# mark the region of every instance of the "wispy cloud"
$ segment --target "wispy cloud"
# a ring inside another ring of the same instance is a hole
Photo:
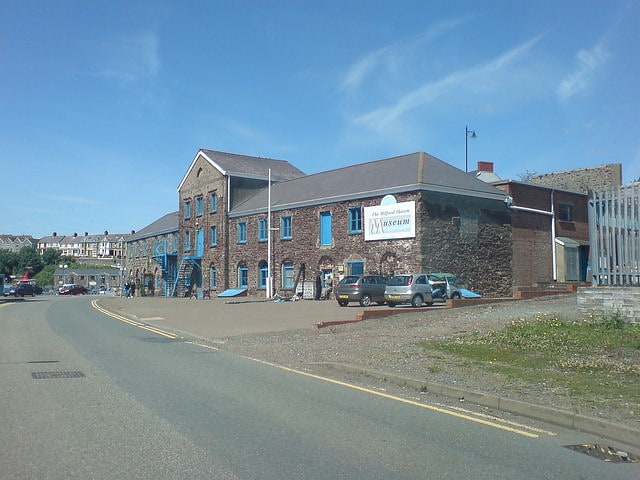
[[[41,197],[49,201],[64,203],[69,203],[87,205],[97,205],[102,203],[94,199],[84,197],[70,196],[58,195],[42,194]]]
[[[159,42],[157,36],[154,32],[139,32],[141,33],[125,34],[112,37],[101,45],[99,58],[98,73],[122,86],[130,86],[154,78],[159,71],[161,64],[158,51]]]
[[[580,50],[577,55],[577,65],[574,71],[561,81],[557,89],[557,95],[562,100],[568,99],[581,92],[587,90],[595,74],[606,62],[609,55],[604,45],[601,41],[596,46],[589,50]]]
[[[502,82],[501,76],[507,76],[506,70],[513,65],[524,58],[539,40],[541,36],[538,36],[515,47],[486,63],[470,68],[454,72],[439,80],[426,83],[402,96],[394,104],[379,108],[356,117],[352,122],[377,130],[384,128],[411,110],[430,103],[446,95],[468,89],[471,84],[475,90],[481,89],[499,89]]]
[[[352,91],[356,89],[369,77],[374,75],[380,70],[387,72],[394,70],[397,66],[407,54],[423,44],[451,31],[468,21],[470,17],[464,17],[446,21],[436,24],[407,42],[399,42],[388,45],[366,55],[354,63],[349,69],[342,82],[342,88],[347,91]]]

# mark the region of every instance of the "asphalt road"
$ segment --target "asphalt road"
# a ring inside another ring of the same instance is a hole
[[[597,440],[575,432],[534,430],[435,406],[405,400],[262,363],[134,326],[93,310],[89,298],[41,297],[0,307],[0,478],[5,479],[198,479],[416,479],[420,478],[485,479],[639,479],[638,464],[609,463],[563,447]]]

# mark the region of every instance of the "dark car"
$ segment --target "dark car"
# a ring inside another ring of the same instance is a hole
[[[34,296],[42,293],[42,288],[36,285],[28,283],[20,283],[10,287],[8,291],[7,290],[3,291],[5,296],[16,296],[14,297]]]
[[[347,306],[349,302],[357,302],[364,307],[369,306],[373,301],[383,305],[385,301],[384,295],[387,282],[385,277],[377,275],[367,275],[363,276],[355,275],[350,275],[342,279],[335,288],[335,298],[340,306]]]
[[[457,285],[457,279],[453,274],[447,273],[432,273],[428,275],[429,282],[431,285],[433,298],[439,298],[444,300],[449,299],[458,299],[462,298],[461,290]]]
[[[85,287],[81,285],[77,285],[73,284],[75,285],[68,285],[62,286],[64,287],[60,289],[59,294],[64,295],[74,295],[83,294],[83,295],[88,293],[88,289]]]

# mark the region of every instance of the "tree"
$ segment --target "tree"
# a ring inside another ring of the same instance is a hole
[[[38,273],[43,269],[44,265],[42,258],[38,253],[35,247],[26,246],[21,248],[18,254],[18,259],[17,268],[23,272],[28,268],[32,269],[31,270],[31,276],[32,276]],[[18,274],[21,272],[18,271],[14,274]]]

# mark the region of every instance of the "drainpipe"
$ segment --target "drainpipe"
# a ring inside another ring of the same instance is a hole
[[[551,192],[551,211],[546,211],[532,208],[513,205],[513,197],[508,196],[504,199],[509,209],[550,216],[551,218],[551,235],[552,257],[552,273],[554,282],[557,281],[557,262],[555,246],[556,236],[554,205],[554,201],[553,190]]]

